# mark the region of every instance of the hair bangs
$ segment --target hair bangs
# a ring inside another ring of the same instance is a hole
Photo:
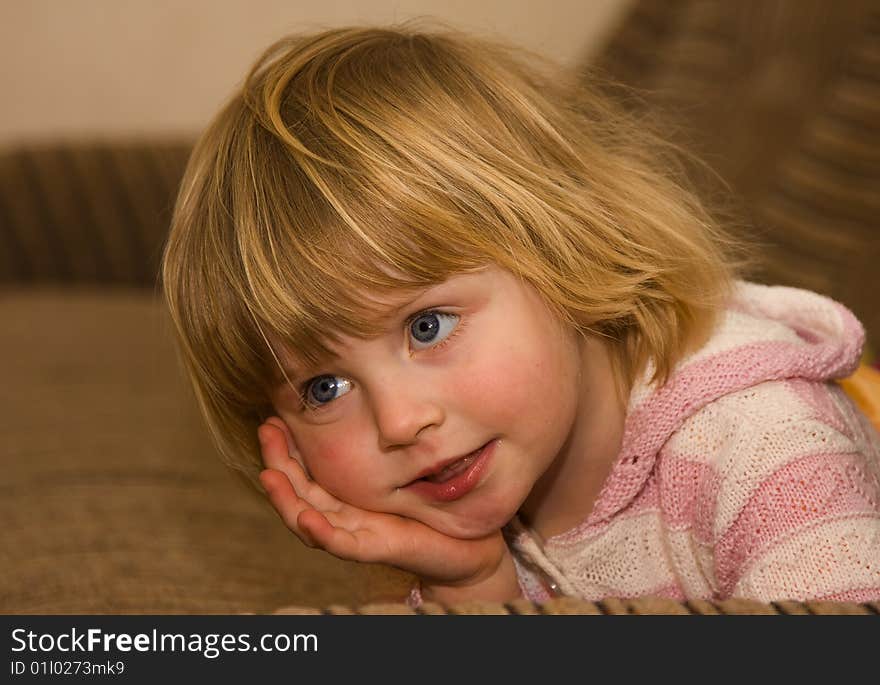
[[[251,319],[248,324],[261,339],[264,354],[272,359],[275,368],[267,369],[262,387],[284,378],[282,355],[302,367],[312,367],[333,358],[333,348],[343,336],[367,338],[383,333],[396,310],[396,303],[412,299],[418,291],[437,284],[456,274],[483,267],[489,259],[472,240],[447,241],[448,231],[438,230],[437,223],[425,220],[424,207],[402,212],[355,195],[349,183],[345,195],[338,198],[344,209],[341,214],[317,193],[291,188],[291,175],[277,181],[285,186],[265,189],[264,194],[272,198],[272,221],[256,219],[263,212],[256,205],[250,221],[237,221],[241,268],[236,288]],[[462,220],[436,208],[431,214],[457,223]],[[283,345],[283,353],[272,345]]]

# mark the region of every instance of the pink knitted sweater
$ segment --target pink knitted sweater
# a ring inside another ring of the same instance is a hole
[[[580,525],[541,544],[516,518],[506,529],[524,594],[536,602],[548,598],[548,583],[561,592],[583,598],[661,596],[679,599],[744,597],[763,601],[820,599],[854,601],[880,598],[880,436],[834,382],[856,369],[865,333],[848,309],[822,296],[798,289],[739,283],[733,301],[707,345],[678,364],[668,382],[657,389],[644,383],[651,370],[635,386],[629,400],[621,452],[588,518]]]

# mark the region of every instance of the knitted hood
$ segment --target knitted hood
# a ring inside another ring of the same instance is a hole
[[[704,347],[681,361],[663,386],[655,388],[646,384],[653,370],[650,366],[634,386],[629,400],[620,455],[605,484],[588,519],[578,528],[583,529],[608,518],[632,501],[649,477],[658,453],[664,444],[686,419],[716,398],[771,380],[798,378],[813,381],[830,381],[848,376],[856,369],[864,341],[864,329],[852,313],[842,305],[826,297],[800,289],[738,282],[728,308],[720,320],[716,333]]]

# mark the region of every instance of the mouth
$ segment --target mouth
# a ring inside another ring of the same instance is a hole
[[[452,501],[465,495],[479,483],[498,441],[493,439],[470,453],[438,464],[421,473],[417,478],[403,488],[428,498],[441,501]]]

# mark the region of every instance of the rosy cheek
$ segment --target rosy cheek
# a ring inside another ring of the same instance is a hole
[[[467,402],[477,416],[485,415],[488,410],[498,418],[509,418],[522,417],[522,412],[535,403],[544,402],[539,393],[546,372],[537,365],[534,359],[523,358],[514,350],[505,349],[476,358],[458,373],[454,386],[455,395],[459,400]]]
[[[335,440],[323,441],[316,440],[309,443],[308,447],[302,450],[304,460],[312,477],[320,481],[324,480],[339,470],[340,466],[344,461],[344,449]]]
[[[367,460],[364,456],[364,452],[353,440],[340,436],[345,431],[334,431],[335,435],[328,439],[316,440],[311,443],[308,450],[304,451],[303,456],[312,478],[333,495],[351,504],[356,504],[362,500],[364,487],[368,480],[366,476]]]

